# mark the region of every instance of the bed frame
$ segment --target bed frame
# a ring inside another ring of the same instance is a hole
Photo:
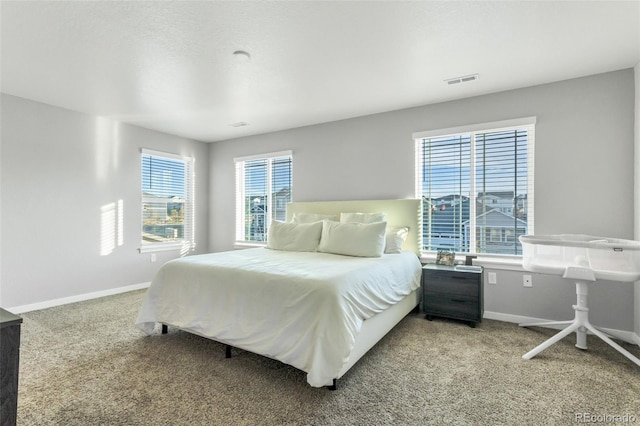
[[[398,227],[405,226],[409,228],[408,236],[403,249],[414,251],[419,258],[421,243],[422,207],[422,199],[401,199],[394,200],[331,201],[309,202],[294,202],[287,204],[287,221],[290,221],[295,213],[334,214],[338,219],[341,212],[386,213],[387,227]],[[420,287],[392,307],[364,321],[360,333],[356,337],[355,344],[350,356],[329,388],[333,390],[337,389],[337,381],[370,349],[379,341],[409,313],[419,308],[421,294]],[[226,357],[231,358],[231,345],[226,345]],[[167,325],[162,324],[162,334],[167,333]]]
[[[295,202],[287,204],[287,221],[290,221],[295,213],[335,214],[338,219],[341,212],[385,213],[388,227],[408,226],[409,230],[407,240],[404,244],[404,248],[415,252],[420,257],[422,218],[422,199],[400,199],[398,200],[374,200],[307,202]],[[354,347],[349,358],[334,381],[330,389],[335,390],[337,386],[337,379],[341,378],[357,361],[409,313],[419,307],[421,295],[420,289],[416,289],[404,299],[390,308],[364,321],[360,332],[356,338]]]

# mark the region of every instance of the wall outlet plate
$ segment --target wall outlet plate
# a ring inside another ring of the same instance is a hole
[[[532,287],[532,275],[523,275],[523,286],[526,287]]]

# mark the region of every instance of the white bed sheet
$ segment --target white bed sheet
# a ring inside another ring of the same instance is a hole
[[[158,272],[144,298],[136,323],[137,327],[149,335],[157,322],[169,324],[224,343],[273,358],[307,372],[307,382],[314,387],[330,385],[348,359],[363,321],[395,304],[420,286],[421,265],[415,253],[407,251],[397,254],[388,254],[378,258],[361,258],[314,252],[288,252],[258,248],[186,257],[168,262]]]

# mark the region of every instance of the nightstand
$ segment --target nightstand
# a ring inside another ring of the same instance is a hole
[[[22,321],[20,317],[0,308],[0,423],[3,425],[15,425],[17,417],[18,378],[19,368],[19,359],[20,329]]]
[[[431,320],[436,316],[466,321],[471,327],[475,327],[477,323],[481,322],[484,310],[483,305],[483,268],[479,266],[448,266],[432,264],[423,265],[422,274],[423,308],[426,320]]]

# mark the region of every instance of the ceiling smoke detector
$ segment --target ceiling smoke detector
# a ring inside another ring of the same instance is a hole
[[[233,52],[233,56],[235,57],[237,61],[242,62],[247,62],[250,60],[251,56],[249,52],[241,50],[238,50]]]
[[[479,78],[479,74],[472,74],[474,75],[470,75],[444,80],[448,85],[450,85],[468,82],[477,80]]]

